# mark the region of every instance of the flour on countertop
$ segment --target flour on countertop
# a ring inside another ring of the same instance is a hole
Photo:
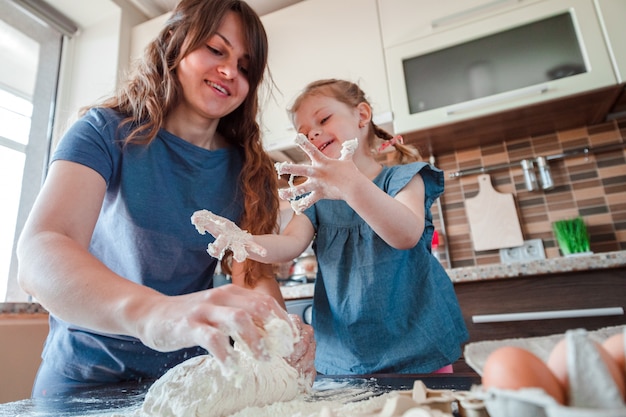
[[[332,387],[326,386],[326,381],[317,381],[310,393],[306,394],[300,394],[290,401],[276,402],[262,406],[248,406],[227,417],[409,417],[453,417],[452,402],[443,397],[452,396],[451,391],[441,390],[432,391],[425,399],[421,394],[416,396],[415,388],[411,391],[393,391],[382,393],[379,388],[367,382],[355,386],[350,382]],[[484,415],[484,405],[478,408],[478,403],[474,402],[471,408],[460,407],[457,403],[456,409],[461,415]],[[473,400],[470,392],[460,390],[454,401]],[[120,415],[106,416],[102,415],[97,417],[143,417],[141,414]],[[197,414],[197,417],[211,417],[216,414],[210,413],[204,414]],[[469,414],[471,409],[476,413],[482,410],[483,414]]]
[[[229,417],[319,417],[324,410],[330,410],[333,417],[352,417],[360,414],[375,412],[381,410],[388,399],[395,394],[389,393],[378,396],[371,397],[371,393],[369,393],[370,398],[360,401],[345,402],[340,400],[327,400],[313,401],[297,398],[287,402],[275,403],[262,407],[248,407],[234,414]]]
[[[396,391],[384,394],[376,393],[370,388],[349,388],[343,387],[317,393],[314,389],[312,393],[300,393],[294,399],[287,401],[279,401],[264,405],[252,405],[228,415],[228,417],[322,417],[324,411],[330,411],[332,417],[352,417],[356,415],[368,414],[379,412],[390,398],[396,395]],[[89,417],[143,417],[147,415],[140,409],[128,409],[112,415],[105,414]],[[197,416],[206,417],[212,417],[218,415],[206,410],[204,415],[199,409]],[[180,414],[180,416],[192,415],[196,417],[196,414]]]

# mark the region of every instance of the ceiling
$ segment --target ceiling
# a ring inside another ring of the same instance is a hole
[[[180,0],[128,0],[150,18],[154,18],[172,10]],[[304,0],[246,0],[247,3],[261,16],[299,2]]]
[[[45,2],[75,23],[79,28],[89,26],[97,22],[109,13],[115,7],[115,3],[125,3],[133,5],[149,19],[155,18],[173,10],[180,0],[100,0],[96,1],[92,0],[87,1],[67,0],[43,0]],[[261,16],[294,4],[304,0],[246,0],[247,3]],[[28,2],[33,2],[36,0],[31,0]]]

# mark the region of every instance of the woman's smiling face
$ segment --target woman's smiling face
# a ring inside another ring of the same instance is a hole
[[[336,159],[340,157],[343,142],[360,136],[359,125],[360,119],[358,109],[349,106],[331,97],[323,95],[311,95],[302,101],[294,116],[294,121],[297,131],[303,134],[323,153],[328,157]]]
[[[182,59],[177,69],[177,77],[183,89],[183,99],[180,105],[186,107],[186,111],[194,112],[207,119],[218,119],[230,113],[242,104],[249,92],[249,84],[247,76],[249,57],[245,40],[240,16],[234,12],[229,12],[224,17],[216,34],[212,36],[202,45],[191,52]]]

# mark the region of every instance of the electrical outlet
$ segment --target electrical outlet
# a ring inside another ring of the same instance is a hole
[[[500,249],[500,259],[502,263],[522,262],[545,259],[545,253],[543,244],[541,239],[533,239],[524,241],[523,245],[516,247]]]

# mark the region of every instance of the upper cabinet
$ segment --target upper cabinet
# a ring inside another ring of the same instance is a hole
[[[614,61],[617,76],[620,83],[626,82],[626,26],[624,19],[626,16],[626,1],[622,0],[596,0],[598,11],[601,21],[602,26],[605,31],[608,45],[610,49],[611,57]]]
[[[385,49],[390,94],[394,115],[394,126],[396,133],[405,133],[452,123],[576,94],[616,84],[617,80],[602,29],[592,0],[546,0],[533,2],[524,2],[524,6],[510,9]]]
[[[281,150],[292,146],[296,134],[286,110],[300,91],[311,81],[326,78],[342,78],[358,83],[368,97],[375,115],[375,121],[382,124],[389,121],[391,116],[382,43],[380,36],[376,0],[306,0],[262,17],[269,41],[269,70],[275,85],[263,95],[267,97],[260,105],[264,144],[267,150]]]
[[[436,0],[378,0],[380,17],[380,22],[383,44],[386,48],[462,25],[480,19],[517,8],[541,0]]]
[[[171,15],[171,13],[167,13],[137,25],[132,29],[130,45],[130,55],[131,59],[137,59],[141,57],[146,47],[159,33]]]

